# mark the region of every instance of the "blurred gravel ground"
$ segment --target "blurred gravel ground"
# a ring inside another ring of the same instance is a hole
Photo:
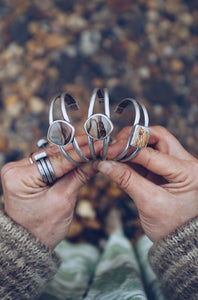
[[[101,0],[89,1],[81,0],[77,1],[69,0],[65,1],[57,0],[34,1],[18,0],[0,0],[0,118],[1,122],[0,141],[0,166],[7,162],[27,156],[36,149],[36,141],[47,134],[48,122],[48,114],[49,104],[53,96],[58,92],[67,90],[75,97],[81,108],[79,116],[75,120],[80,133],[83,121],[86,117],[88,104],[93,87],[108,87],[110,95],[110,102],[113,108],[123,97],[133,97],[142,100],[148,109],[151,125],[163,125],[174,134],[191,153],[197,156],[198,150],[198,103],[197,99],[198,95],[198,2],[194,0],[139,0],[135,1],[125,0]],[[114,184],[98,175],[80,192],[76,215],[70,233],[71,240],[88,240],[96,243],[107,234],[106,218],[113,207],[120,211],[126,233],[132,241],[141,233],[136,210],[131,200]]]

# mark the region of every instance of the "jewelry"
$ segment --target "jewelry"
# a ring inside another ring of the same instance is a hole
[[[65,100],[68,106],[69,106],[71,110],[78,110],[79,108],[76,102],[71,95],[66,93],[62,93],[61,96],[61,108],[62,114],[66,122],[68,122],[70,125],[70,120],[68,116],[65,104]],[[85,157],[80,148],[74,135],[72,142],[74,148],[77,153],[81,158],[84,162],[88,162],[90,160],[86,157]],[[64,149],[63,150],[64,152]]]
[[[71,123],[67,111],[67,106],[72,110],[78,110],[79,108],[74,98],[69,93],[59,93],[51,102],[49,113],[49,127],[47,135],[47,139],[58,147],[63,156],[74,165],[80,165],[84,162],[88,162],[89,160],[82,152],[75,137],[75,128]],[[114,127],[110,117],[109,96],[106,88],[103,89],[95,88],[93,92],[90,100],[87,119],[84,124],[84,128],[88,138],[88,143],[92,159],[93,160],[97,159],[94,146],[94,140],[103,141],[103,145],[102,160],[106,159],[110,139],[110,135]],[[120,114],[132,103],[134,110],[134,120],[130,134],[125,148],[122,153],[115,157],[114,160],[118,161],[125,162],[135,157],[141,149],[146,147],[149,139],[150,131],[148,127],[149,120],[147,111],[144,105],[140,102],[131,98],[124,98],[118,105],[115,110],[116,113]],[[71,142],[76,152],[83,162],[79,162],[73,159],[66,151],[63,147],[70,144]],[[57,99],[60,100],[62,119],[54,120],[54,106]],[[104,113],[93,113],[96,103],[103,104],[104,108]],[[41,139],[37,144],[42,150],[46,145],[45,141]],[[131,148],[134,151],[131,153]],[[29,163],[32,163],[31,158]]]
[[[47,135],[48,140],[57,146],[64,157],[72,163],[73,164],[78,165],[82,164],[73,159],[65,150],[64,147],[72,143],[74,148],[82,160],[86,162],[90,160],[84,156],[75,138],[75,128],[71,124],[67,113],[66,108],[65,102],[72,110],[77,110],[79,109],[77,104],[75,100],[74,100],[72,96],[66,93],[61,93],[63,94],[58,94],[52,101],[50,106],[49,115],[49,124],[50,124]],[[54,107],[55,101],[60,98],[61,104],[61,112],[64,119],[65,120],[58,120],[54,121],[53,112],[54,114]]]
[[[48,141],[44,138],[42,138],[38,140],[37,143],[37,147],[40,149],[44,149],[48,147],[49,146]]]
[[[88,136],[88,142],[92,158],[92,159],[96,160],[96,156],[94,146],[94,140],[103,140],[103,150],[102,159],[104,160],[106,157],[109,143],[110,139],[110,135],[113,129],[113,124],[110,119],[109,97],[107,89],[105,87],[103,90],[96,88],[93,92],[90,102],[88,112],[88,118],[84,124],[84,128],[86,133]],[[97,96],[98,97],[99,103],[102,104],[104,103],[104,109],[105,113],[103,114],[100,113],[94,114],[93,113],[96,100]]]
[[[135,111],[135,118],[134,123],[133,123],[131,132],[128,139],[127,144],[125,148],[121,154],[114,158],[114,160],[125,162],[135,157],[137,154],[141,149],[146,147],[149,139],[150,134],[150,130],[148,127],[149,120],[147,111],[144,105],[140,102],[131,98],[124,98],[118,105],[115,110],[116,113],[121,114],[126,107],[131,103],[133,104]],[[139,124],[141,115],[140,110],[140,108],[143,113],[144,122],[144,126]],[[126,156],[129,151],[132,147],[136,148],[136,150],[128,156]]]
[[[50,161],[47,156],[46,152],[42,152],[37,154],[34,156],[35,163],[36,162],[38,169],[41,175],[44,182],[45,183],[49,185],[55,182],[56,180],[56,176],[54,170]]]
[[[33,152],[28,156],[30,157],[28,157],[30,164],[34,164],[34,162],[32,158]]]

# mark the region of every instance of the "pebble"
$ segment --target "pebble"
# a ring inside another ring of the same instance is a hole
[[[41,98],[33,96],[33,97],[30,98],[29,103],[30,108],[29,106],[29,108],[32,113],[39,114],[44,113],[46,107],[45,104]]]
[[[76,214],[81,217],[91,219],[91,220],[95,219],[96,215],[94,210],[90,202],[90,201],[82,199],[82,200],[79,201],[76,208]]]

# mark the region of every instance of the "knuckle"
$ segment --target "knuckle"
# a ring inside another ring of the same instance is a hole
[[[8,177],[11,176],[12,173],[15,172],[15,163],[11,162],[6,164],[1,168],[1,176],[2,180],[3,180]]]
[[[158,155],[160,155],[160,152],[152,148],[149,148],[149,147],[145,150],[147,151],[147,155],[145,156],[145,160],[144,167],[149,170],[151,168],[149,167],[153,165],[153,160],[157,160],[158,159]]]
[[[154,126],[154,128],[160,133],[168,133],[168,130],[164,127],[160,125]]]
[[[118,183],[124,190],[128,190],[129,188],[132,183],[132,174],[130,170],[131,169],[125,168],[125,170],[123,170],[123,171],[119,173],[118,182]]]
[[[86,184],[87,182],[90,178],[90,177],[83,169],[79,167],[80,168],[77,168],[74,170],[74,174],[77,179],[83,184]]]

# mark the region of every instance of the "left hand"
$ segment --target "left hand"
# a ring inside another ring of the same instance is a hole
[[[198,181],[197,177],[198,169],[198,160],[186,151],[174,136],[169,133],[166,129],[159,126],[151,127],[151,135],[149,141],[149,147],[141,150],[131,161],[124,163],[113,161],[103,161],[98,163],[98,170],[112,180],[119,184],[122,189],[125,190],[134,201],[138,210],[142,226],[145,232],[152,241],[156,241],[164,237],[182,225],[198,215]],[[108,158],[110,159],[121,153],[124,144],[128,138],[129,130],[127,128],[119,134],[117,138],[117,142],[111,145],[108,152]]]

